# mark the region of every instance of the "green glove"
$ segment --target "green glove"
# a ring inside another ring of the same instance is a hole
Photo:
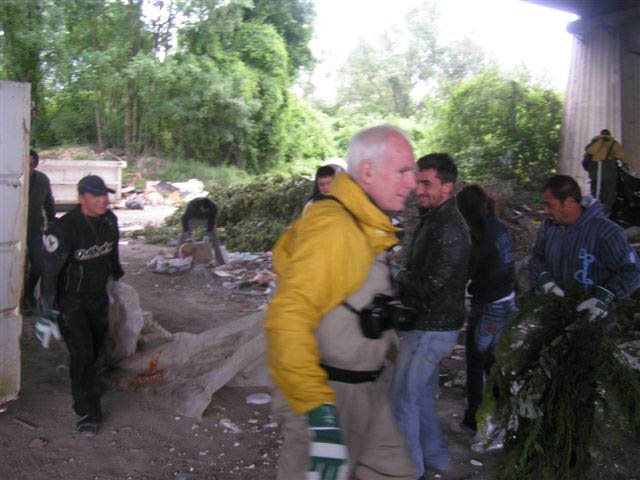
[[[540,274],[536,283],[537,288],[545,294],[551,293],[557,295],[555,296],[563,297],[565,296],[564,292],[555,282],[549,273],[545,271]]]
[[[61,335],[58,327],[57,320],[59,316],[59,312],[55,310],[48,310],[47,312],[43,312],[43,316],[37,319],[35,327],[35,335],[41,343],[44,348],[48,348],[52,336],[57,340],[61,340]]]
[[[589,313],[588,320],[592,322],[600,318],[604,318],[608,313],[608,305],[614,300],[615,296],[613,293],[603,287],[599,286],[595,288],[593,296],[582,302],[576,309],[577,313],[586,309]]]
[[[310,446],[310,461],[306,480],[346,480],[348,475],[348,451],[342,439],[342,433],[337,421],[337,412],[334,404],[326,403],[310,411],[307,415],[309,428],[315,436]]]

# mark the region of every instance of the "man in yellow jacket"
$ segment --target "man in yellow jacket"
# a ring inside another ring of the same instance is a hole
[[[620,144],[615,139],[607,129],[603,129],[597,137],[596,135],[585,148],[585,154],[582,163],[583,167],[589,173],[591,188],[591,196],[600,199],[604,207],[606,215],[610,215],[617,196],[617,182],[618,176],[617,163],[619,160],[624,167],[629,168],[629,161],[626,153]]]
[[[282,428],[284,440],[279,459],[278,480],[344,480],[353,472],[358,479],[416,479],[415,467],[391,414],[388,397],[391,368],[386,368],[387,353],[397,339],[394,329],[376,324],[377,316],[365,314],[377,294],[391,294],[390,274],[386,258],[386,251],[397,243],[397,231],[386,212],[402,210],[409,194],[415,187],[415,165],[412,147],[402,131],[390,125],[382,125],[358,132],[349,143],[348,173],[338,173],[329,193],[332,198],[315,202],[278,240],[273,251],[274,268],[278,276],[278,288],[266,314],[265,324],[269,370],[275,382],[274,413]]]

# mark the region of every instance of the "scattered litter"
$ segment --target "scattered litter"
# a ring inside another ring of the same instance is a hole
[[[241,433],[242,431],[238,426],[229,419],[227,418],[223,418],[217,423],[221,426],[229,430],[233,433]]]
[[[456,376],[453,380],[453,384],[456,386],[466,386],[466,372],[465,370],[461,370],[457,372]]]
[[[618,348],[622,354],[628,361],[631,367],[636,370],[640,371],[640,340],[631,341],[617,345]]]
[[[248,395],[246,398],[246,403],[251,404],[266,404],[271,402],[271,395],[266,393],[255,393]]]
[[[260,258],[260,254],[256,254],[247,252],[229,252],[229,262],[234,263],[242,261],[252,261]]]
[[[127,209],[136,210],[144,210],[144,204],[142,201],[134,199],[130,199],[125,202],[125,206]]]
[[[474,466],[478,467],[483,466],[483,463],[474,459],[471,459],[470,463]]]
[[[147,264],[148,267],[152,268],[155,273],[161,273],[170,274],[183,273],[187,271],[192,267],[193,259],[192,257],[180,258],[171,258],[159,255],[151,259]]]
[[[231,273],[227,272],[223,270],[214,269],[213,272],[216,276],[221,277],[231,277],[234,275]]]

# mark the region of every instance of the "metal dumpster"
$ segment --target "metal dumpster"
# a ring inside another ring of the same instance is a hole
[[[38,169],[49,177],[56,206],[72,205],[77,203],[77,182],[86,175],[97,175],[101,177],[109,188],[113,189],[116,193],[110,196],[112,201],[121,199],[122,170],[127,166],[127,161],[117,160],[97,160],[41,159]]]

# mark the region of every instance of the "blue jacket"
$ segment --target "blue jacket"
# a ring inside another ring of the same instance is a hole
[[[640,260],[637,253],[629,244],[622,228],[618,225],[606,218],[601,202],[585,196],[582,203],[583,214],[575,224],[568,226],[556,224],[549,219],[545,220],[539,230],[529,263],[530,280],[534,283],[543,271],[549,272],[556,283],[568,293],[578,295],[588,293],[597,286],[601,286],[613,292],[618,300],[627,297],[640,287]]]
[[[497,219],[495,215],[488,215],[483,239],[480,245],[474,245],[471,256],[470,269],[470,282],[468,290],[472,297],[472,303],[490,303],[503,298],[515,291],[515,262],[511,237],[505,225]]]

